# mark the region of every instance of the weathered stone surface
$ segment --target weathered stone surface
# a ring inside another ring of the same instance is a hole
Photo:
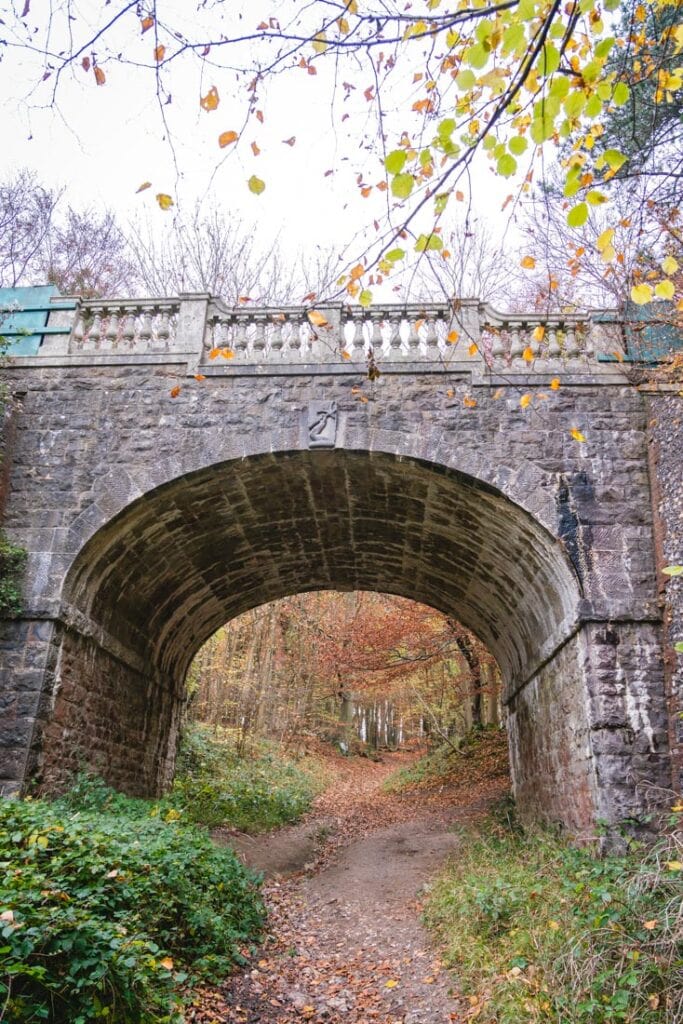
[[[518,388],[415,372],[385,372],[362,404],[353,390],[363,379],[352,374],[215,374],[205,381],[186,380],[177,399],[170,398],[178,366],[99,366],[11,370],[25,397],[17,422],[5,523],[12,539],[29,547],[26,618],[54,624],[54,631],[21,640],[3,656],[0,678],[7,693],[14,693],[20,672],[42,674],[28,772],[41,772],[46,785],[59,785],[80,755],[121,786],[137,792],[158,790],[171,771],[185,669],[200,644],[225,620],[260,603],[301,590],[363,588],[402,594],[440,608],[472,627],[497,656],[506,679],[516,791],[527,814],[562,820],[576,830],[588,830],[596,820],[638,815],[645,805],[637,779],[660,784],[668,765],[644,398],[632,386],[585,377],[538,402],[536,414],[520,409]],[[309,448],[309,410],[320,403],[336,403],[335,448]],[[588,443],[574,442],[570,428],[583,429]],[[462,404],[470,388],[478,401],[474,409]],[[23,779],[10,764],[7,781]],[[8,717],[8,735],[20,736]]]
[[[667,693],[672,767],[672,783],[675,789],[683,786],[683,655],[675,653],[674,644],[683,640],[683,576],[669,577],[660,572],[666,565],[683,564],[683,403],[681,391],[667,393],[655,392],[646,394],[650,449],[650,460],[655,521],[655,534],[660,600],[663,611],[665,688]]]

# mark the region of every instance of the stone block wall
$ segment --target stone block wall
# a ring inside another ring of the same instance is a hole
[[[90,365],[14,367],[12,385],[25,394],[17,424],[5,523],[12,540],[29,548],[26,622],[7,624],[0,675],[7,701],[3,727],[8,750],[25,742],[17,722],[33,723],[32,760],[54,785],[83,752],[122,787],[155,790],[168,778],[184,672],[197,646],[230,616],[285,594],[313,588],[365,588],[401,593],[454,614],[478,633],[497,655],[507,681],[516,789],[527,812],[583,830],[599,816],[615,821],[646,807],[635,795],[639,772],[658,785],[667,769],[646,409],[642,395],[621,378],[568,377],[556,393],[539,376],[517,382],[395,368],[370,386],[358,369],[282,375],[228,370],[197,383],[177,366],[158,363],[135,366]],[[324,400],[337,403],[335,448],[313,454],[308,445],[309,407]],[[519,407],[520,390],[534,393],[531,410]],[[15,679],[24,679],[29,697],[19,702]],[[584,445],[570,437],[575,426],[588,437]],[[16,778],[21,758],[6,762]],[[470,391],[478,404],[463,404]]]

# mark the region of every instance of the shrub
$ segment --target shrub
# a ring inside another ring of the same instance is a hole
[[[10,543],[0,530],[0,617],[6,617],[11,618],[20,615],[22,608],[22,601],[21,580],[25,567],[27,556],[26,550]]]
[[[240,959],[239,949],[257,937],[265,914],[255,879],[228,850],[215,848],[207,834],[179,822],[178,812],[168,811],[163,817],[146,802],[129,800],[108,790],[99,781],[90,786],[81,779],[78,790],[63,801],[8,801],[0,804],[0,999],[6,1021],[62,1021],[74,1024],[104,1020],[122,1024],[181,1021],[178,985],[193,977],[220,977]]]
[[[170,799],[172,804],[192,820],[211,827],[227,825],[246,831],[261,831],[298,819],[308,808],[321,783],[314,773],[287,759],[263,743],[255,756],[238,757],[229,743],[216,738],[204,727],[194,726],[188,729],[181,746],[176,778]]]
[[[426,907],[426,919],[445,945],[447,963],[456,969],[464,990],[480,1008],[482,1020],[511,1024],[526,1021],[604,1024],[617,1021],[647,1024],[683,1020],[683,989],[680,952],[680,910],[683,893],[682,834],[674,829],[650,852],[634,849],[626,856],[595,859],[589,850],[573,848],[548,832],[525,833],[488,825],[488,834],[466,833],[458,857],[435,884]]]

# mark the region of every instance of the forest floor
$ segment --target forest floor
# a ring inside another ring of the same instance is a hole
[[[186,1019],[201,1024],[292,1024],[302,1021],[324,1024],[426,1024],[467,1020],[472,1008],[458,996],[455,980],[444,968],[420,921],[421,901],[431,878],[458,847],[458,827],[485,815],[492,802],[507,794],[509,783],[505,737],[491,733],[458,760],[454,775],[398,792],[386,792],[382,783],[397,769],[415,762],[416,754],[386,754],[381,762],[331,755],[327,759],[331,782],[302,823],[257,836],[216,833],[216,839],[233,847],[247,864],[265,874],[264,894],[270,914],[263,945],[248,957],[247,966],[217,987],[199,989]]]

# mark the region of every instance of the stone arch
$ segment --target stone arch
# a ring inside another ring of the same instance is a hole
[[[57,787],[83,757],[118,786],[140,793],[162,789],[171,774],[186,671],[196,650],[224,622],[259,604],[297,592],[319,589],[362,589],[393,593],[418,600],[454,616],[479,635],[499,661],[509,696],[514,697],[570,644],[577,631],[581,586],[561,542],[536,518],[488,482],[437,463],[384,451],[336,449],[267,452],[204,466],[161,483],[123,507],[92,533],[73,559],[63,585],[59,626],[53,647],[51,700],[41,738],[42,779],[47,787]],[[530,785],[552,791],[554,767],[527,707],[510,718],[523,724],[524,735],[514,738],[517,789],[521,796]],[[581,807],[574,817],[586,823],[593,812],[593,785],[583,767]],[[581,683],[573,655],[562,670],[572,694]]]

